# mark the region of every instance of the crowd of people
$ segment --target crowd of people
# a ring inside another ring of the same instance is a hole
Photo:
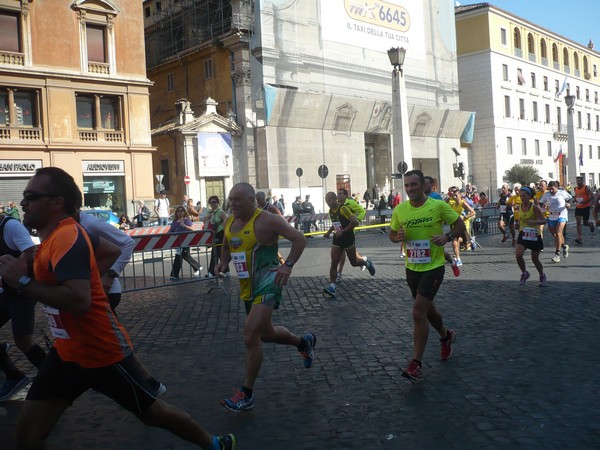
[[[0,327],[12,320],[13,341],[39,372],[33,382],[13,364],[4,345],[0,345],[0,367],[6,378],[0,390],[0,402],[32,383],[16,426],[16,438],[20,448],[40,448],[57,421],[74,400],[90,388],[100,392],[134,414],[145,424],[163,427],[181,438],[208,449],[236,449],[238,440],[231,434],[211,435],[186,412],[160,399],[167,387],[147,372],[133,351],[132,343],[116,312],[122,294],[119,277],[132,256],[133,240],[125,233],[90,215],[80,214],[82,195],[72,177],[58,167],[39,168],[22,195],[23,223],[7,211],[0,213],[0,274],[3,285],[0,301]],[[245,367],[243,380],[235,394],[220,401],[225,409],[238,413],[255,408],[254,387],[263,362],[263,344],[272,343],[296,348],[306,370],[314,366],[317,335],[312,330],[297,334],[280,325],[273,324],[273,313],[283,301],[283,291],[306,246],[306,233],[311,233],[311,220],[300,231],[286,220],[282,203],[245,183],[237,183],[229,193],[225,210],[217,196],[210,196],[207,209],[187,197],[176,207],[169,233],[196,231],[195,221],[216,235],[207,276],[228,276],[230,264],[235,270],[247,316],[244,326]],[[460,275],[461,252],[477,247],[470,235],[476,207],[490,206],[486,195],[468,184],[464,191],[452,185],[444,196],[434,191],[434,180],[418,170],[408,171],[403,178],[404,197],[393,207],[387,239],[398,246],[405,263],[406,282],[412,295],[413,347],[410,361],[400,374],[415,383],[423,379],[422,361],[432,326],[439,336],[440,360],[450,359],[458,333],[448,326],[435,302],[448,263],[456,277]],[[594,233],[599,223],[600,200],[579,176],[571,195],[556,182],[541,180],[532,186],[502,185],[496,206],[502,244],[511,238],[522,286],[531,276],[523,256],[528,249],[542,288],[549,283],[540,257],[544,249],[543,233],[546,226],[555,240],[554,264],[570,254],[564,235],[569,207],[575,206],[577,244],[583,245],[583,227]],[[331,223],[322,236],[326,239],[333,235],[327,285],[322,292],[329,298],[336,298],[345,259],[375,277],[374,261],[357,253],[355,231],[366,212],[359,199],[353,199],[345,188],[325,194]],[[47,352],[33,340],[35,303],[42,303],[55,344]],[[200,276],[201,264],[191,256],[189,247],[178,248],[169,278],[178,280],[184,259],[192,268],[194,276]],[[168,218],[170,203],[163,192],[155,204],[155,211],[160,220]],[[377,209],[387,208],[390,199],[380,192],[377,197],[368,190],[363,197],[366,206],[377,198]],[[281,236],[292,243],[287,256],[281,254],[278,243]],[[37,251],[26,227],[37,229],[41,241]],[[134,222],[149,216],[148,208],[141,201]],[[298,196],[293,204],[314,211],[308,194],[303,203]],[[134,226],[125,214],[119,220],[119,229],[127,230]],[[451,246],[452,256],[444,246]]]

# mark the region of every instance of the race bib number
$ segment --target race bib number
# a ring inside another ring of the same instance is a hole
[[[558,220],[560,217],[560,212],[558,211],[550,211],[549,219],[552,220]]]
[[[245,252],[231,253],[232,261],[238,276],[241,279],[248,279],[249,275],[248,266]]]
[[[70,337],[62,322],[60,315],[60,311],[58,309],[45,305],[43,307],[43,311],[46,315],[49,326],[53,337],[63,339],[70,339]]]
[[[340,221],[335,221],[331,223],[334,229],[334,231],[342,231],[343,229],[343,227]]]
[[[524,227],[522,231],[522,239],[528,241],[537,241],[538,237],[538,232],[537,228],[529,227]]]
[[[506,214],[506,207],[507,209],[506,205],[500,205],[500,213],[504,214],[505,212]]]
[[[584,199],[581,197],[576,197],[576,200],[577,204],[581,204],[584,203]]]
[[[406,249],[407,261],[411,263],[418,264],[424,264],[432,262],[431,255],[430,240],[414,240],[406,242]]]

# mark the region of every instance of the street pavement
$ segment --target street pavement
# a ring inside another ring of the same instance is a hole
[[[242,450],[395,449],[600,449],[600,359],[597,347],[600,310],[598,306],[600,233],[590,238],[587,231],[583,247],[573,243],[574,229],[570,225],[571,256],[557,264],[551,262],[553,243],[546,231],[546,251],[542,254],[549,285],[538,287],[537,274],[526,252],[527,267],[533,275],[524,287],[519,287],[519,272],[510,242],[500,244],[498,235],[478,238],[483,248],[464,254],[461,277],[455,278],[449,268],[436,302],[447,324],[458,332],[453,355],[448,361],[440,362],[438,337],[433,328],[423,362],[425,380],[414,385],[400,375],[412,355],[411,295],[407,287],[398,246],[372,230],[357,234],[358,252],[373,259],[378,273],[372,277],[347,263],[336,300],[323,297],[322,290],[327,284],[330,239],[311,238],[299,263],[295,266],[280,309],[274,315],[274,323],[284,325],[298,335],[310,330],[317,335],[317,359],[312,369],[306,370],[295,348],[265,344],[264,361],[255,389],[256,408],[238,415],[224,410],[219,403],[243,383],[244,355],[242,331],[245,316],[234,277],[216,286],[211,280],[125,294],[117,313],[128,330],[142,362],[168,389],[163,399],[186,409],[213,433],[235,432]],[[143,426],[136,418],[99,394],[88,391],[66,412],[48,439],[49,449],[123,450],[152,449],[187,449],[193,447],[164,431]],[[0,403],[0,449],[13,450],[12,433],[21,400]],[[10,351],[20,366],[35,374],[14,346]],[[0,342],[10,340],[10,326],[0,330]],[[39,318],[36,329],[45,329],[44,320]],[[289,246],[282,244],[282,253],[286,256]]]

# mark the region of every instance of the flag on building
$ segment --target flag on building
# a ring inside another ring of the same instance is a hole
[[[580,148],[579,159],[579,165],[582,166],[584,165],[583,158],[583,148]]]
[[[566,89],[567,87],[567,76],[565,76],[562,85],[560,89],[556,94],[556,98],[558,99],[563,93]]]
[[[554,159],[554,163],[555,163],[560,159],[563,157],[563,152],[562,147],[560,148],[558,153]]]

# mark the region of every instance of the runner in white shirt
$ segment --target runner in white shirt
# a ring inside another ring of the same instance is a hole
[[[555,254],[551,261],[556,263],[560,262],[560,251],[562,247],[563,257],[566,258],[569,256],[569,246],[564,243],[563,230],[568,220],[568,207],[571,205],[567,202],[573,198],[567,191],[558,189],[558,183],[552,180],[548,185],[548,190],[540,199],[540,204],[547,204],[549,213],[548,222],[548,228],[555,240]]]

